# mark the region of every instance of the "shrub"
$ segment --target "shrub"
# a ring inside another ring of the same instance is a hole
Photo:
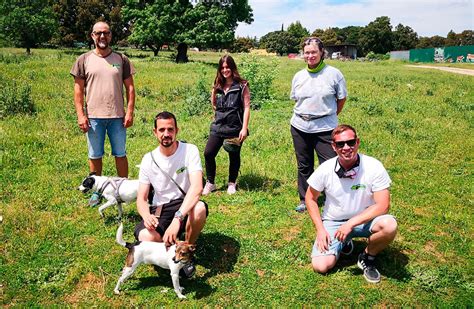
[[[194,88],[190,92],[190,93],[185,99],[184,112],[189,116],[201,115],[209,111],[210,103],[210,91],[207,84],[206,78],[206,74],[204,70],[205,69],[201,69],[197,82]]]
[[[0,93],[0,119],[4,119],[5,117],[17,114],[35,114],[36,111],[33,100],[31,97],[31,86],[27,84],[23,86],[18,86],[15,82],[8,84],[2,84],[2,90]]]
[[[251,108],[255,110],[259,110],[264,102],[273,99],[270,90],[274,79],[277,73],[277,68],[276,58],[270,61],[262,59],[262,57],[257,57],[254,55],[247,55],[242,58],[242,62],[240,66],[240,72],[243,78],[248,80],[251,93]]]

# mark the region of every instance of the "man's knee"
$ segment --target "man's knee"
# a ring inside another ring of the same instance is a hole
[[[380,232],[387,235],[395,235],[397,231],[398,225],[396,220],[394,217],[388,216],[390,217],[385,217],[380,219],[376,224],[374,228],[375,232]]]
[[[141,241],[147,241],[162,242],[162,240],[161,236],[158,232],[154,231],[149,231],[149,230],[145,228],[141,230],[138,235],[138,240]]]
[[[198,202],[193,209],[192,214],[190,214],[190,220],[193,221],[205,221],[207,216],[207,211],[206,206],[203,201],[198,201]]]
[[[335,256],[333,255],[329,255],[331,256],[325,256],[313,257],[312,260],[312,266],[314,271],[319,273],[324,274],[328,272],[335,266],[336,262],[337,261]]]

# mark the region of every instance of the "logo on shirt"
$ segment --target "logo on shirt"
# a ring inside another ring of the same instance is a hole
[[[179,174],[183,172],[187,169],[186,166],[184,166],[180,168],[176,171],[176,174]]]
[[[120,68],[121,66],[121,64],[117,63],[116,64],[112,64],[110,65],[114,68]]]
[[[366,185],[362,184],[355,184],[357,185],[353,185],[351,188],[351,190],[355,190],[364,189],[366,188]]]

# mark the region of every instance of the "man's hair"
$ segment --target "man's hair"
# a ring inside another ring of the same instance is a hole
[[[357,138],[357,134],[355,128],[352,127],[352,126],[345,124],[340,124],[342,125],[338,125],[333,131],[331,135],[332,141],[334,141],[335,136],[342,133],[343,132],[349,130],[354,132],[355,138]]]
[[[157,114],[154,119],[154,128],[157,129],[157,120],[160,119],[172,119],[174,120],[175,128],[178,128],[177,121],[175,115],[170,112],[166,111],[162,111]]]

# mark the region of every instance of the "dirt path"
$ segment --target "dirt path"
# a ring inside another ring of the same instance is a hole
[[[464,69],[448,67],[431,66],[427,65],[407,65],[405,66],[418,68],[435,69],[445,71],[453,73],[468,75],[474,76],[474,70],[468,69]]]

